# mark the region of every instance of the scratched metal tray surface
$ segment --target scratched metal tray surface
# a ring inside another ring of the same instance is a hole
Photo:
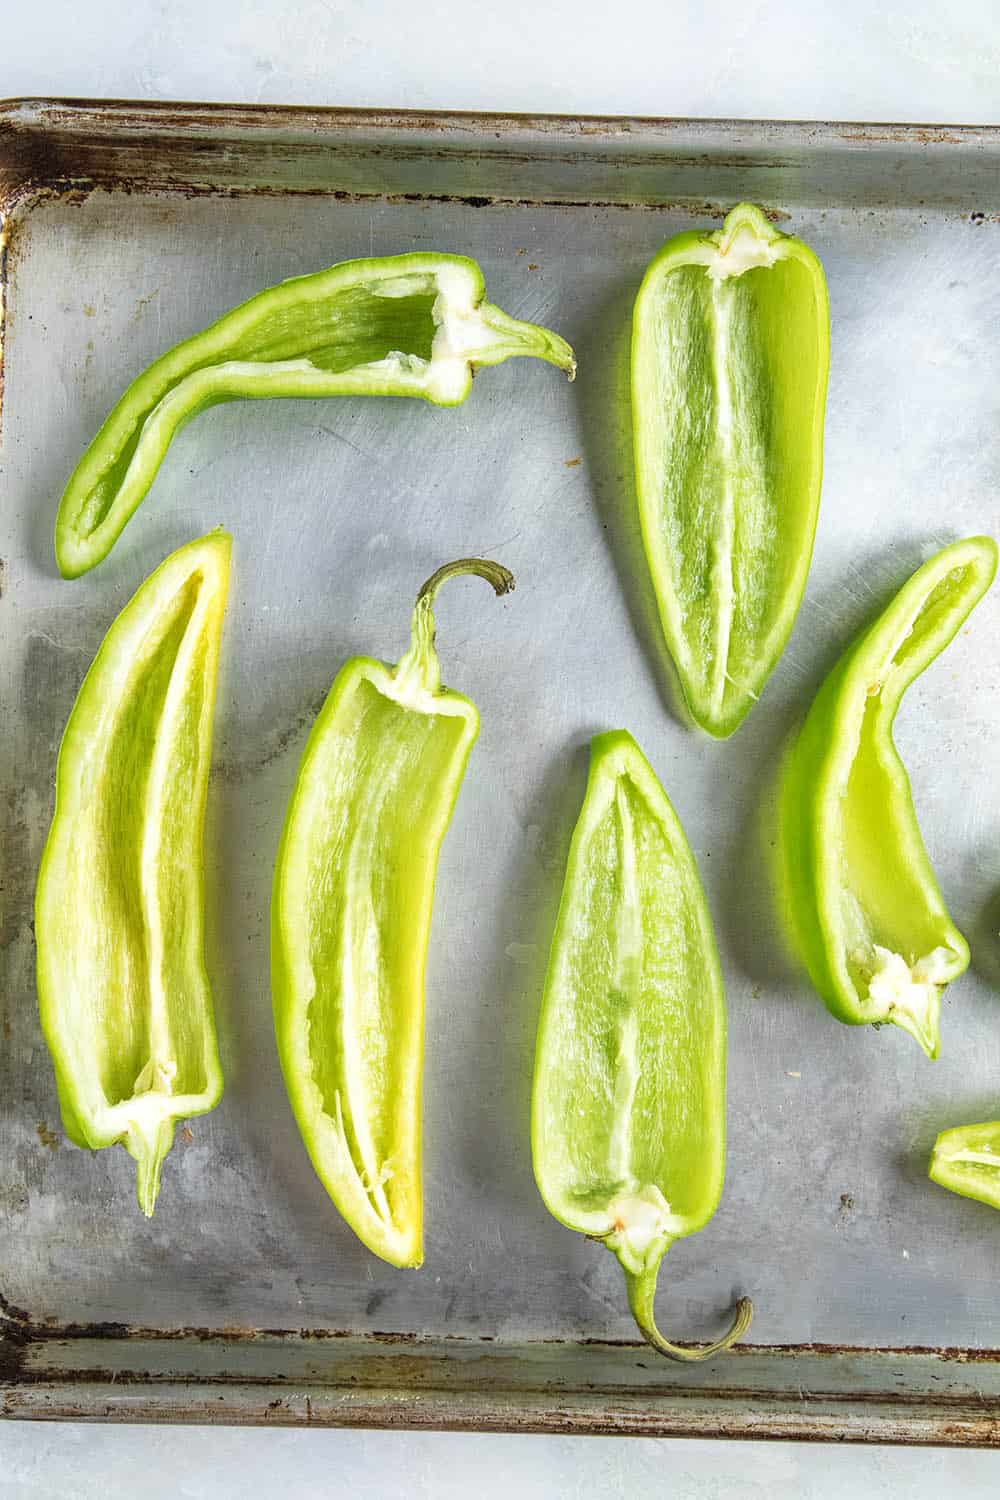
[[[912,690],[897,726],[927,842],[974,961],[944,1003],[942,1058],[931,1065],[903,1032],[838,1026],[786,962],[763,875],[767,794],[781,743],[844,642],[928,553],[956,535],[1000,530],[997,388],[1000,383],[1000,134],[987,130],[712,122],[538,119],[18,101],[0,109],[4,313],[0,640],[0,1307],[0,1393],[8,1416],[472,1427],[1000,1443],[1000,1215],[930,1185],[925,1166],[937,1130],[1000,1110],[1000,797],[1000,591]],[[236,539],[207,828],[209,948],[227,1087],[220,1108],[179,1131],[153,1221],[139,1215],[125,1152],[83,1153],[65,1141],[36,1009],[32,899],[61,730],[84,672],[114,613],[168,550],[221,522]],[[288,1108],[271,1035],[267,903],[278,830],[309,724],[347,654],[398,655],[416,586],[442,560],[474,551],[500,558],[517,573],[518,591],[501,605],[471,581],[442,597],[438,628],[446,680],[480,704],[483,729],[442,855],[428,973],[425,1266],[401,1273],[373,1258],[346,1229],[311,1171]],[[591,733],[623,724],[645,748],[684,821],[707,885],[725,968],[730,1021],[728,1174],[720,1211],[704,1233],[673,1248],[661,1272],[660,1319],[674,1337],[714,1334],[737,1292],[752,1295],[757,1313],[747,1345],[707,1367],[672,1367],[637,1344],[615,1260],[548,1217],[532,1180],[527,1110],[540,982]],[[739,198],[752,199],[819,251],[829,276],[833,347],[822,510],[812,575],[794,636],[760,706],[727,744],[697,737],[673,717],[636,535],[624,383],[630,307],[645,264],[668,234],[717,220]],[[557,328],[578,350],[578,382],[526,360],[484,372],[460,410],[381,400],[234,403],[201,416],[176,439],[149,498],[104,566],[73,584],[55,574],[50,531],[64,479],[122,387],[156,355],[264,285],[353,256],[437,248],[474,255],[504,309]]]

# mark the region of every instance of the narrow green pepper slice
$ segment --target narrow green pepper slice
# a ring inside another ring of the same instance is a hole
[[[659,1263],[672,1243],[703,1228],[715,1211],[723,1185],[725,1141],[725,1000],[713,929],[693,856],[673,808],[632,736],[620,730],[593,739],[586,795],[572,841],[545,985],[536,1050],[532,1113],[534,1173],[545,1204],[560,1223],[603,1242],[623,1267],[631,1310],[645,1339],[661,1353],[679,1360],[701,1360],[729,1346],[746,1331],[753,1311],[749,1300],[740,1299],[735,1322],[725,1337],[706,1347],[686,1348],[668,1342],[656,1328],[653,1305]]]
[[[56,559],[64,577],[77,577],[102,561],[148,491],[175,432],[200,411],[228,400],[265,397],[412,396],[443,406],[459,405],[468,395],[475,369],[521,355],[538,357],[574,375],[575,363],[571,348],[555,334],[534,324],[517,321],[486,301],[483,275],[474,260],[436,252],[412,254],[350,261],[267,288],[159,358],[128,387],[81,458],[62,497],[55,528]]]
[[[939,1134],[934,1145],[928,1176],[939,1185],[960,1195],[980,1201],[1000,1210],[1000,1121],[954,1127]]]
[[[112,625],[82,685],[63,736],[58,763],[55,812],[42,860],[36,894],[37,967],[41,1022],[55,1069],[64,1128],[74,1144],[94,1150],[120,1142],[136,1160],[138,1204],[151,1216],[177,1121],[213,1109],[223,1086],[203,951],[204,912],[202,846],[218,657],[229,576],[230,538],[216,531],[177,550],[147,579]]]
[[[643,540],[664,633],[692,718],[716,738],[731,735],[756,701],[787,642],[804,590],[810,563],[821,488],[823,428],[829,357],[829,311],[821,263],[804,243],[775,229],[757,207],[742,203],[729,213],[720,231],[683,233],[666,242],[649,266],[635,302],[632,346],[632,395],[636,485]]]
[[[784,895],[793,937],[815,987],[832,1013],[847,1024],[896,1024],[911,1034],[931,1059],[938,1055],[940,999],[945,986],[964,972],[970,959],[967,943],[950,918],[921,837],[906,772],[893,741],[892,728],[904,691],[950,642],[991,583],[997,567],[997,545],[988,537],[978,537],[951,544],[917,570],[879,617],[850,646],[824,682],[786,759],[781,784],[781,852]]]
[[[349,1226],[372,1251],[398,1267],[422,1262],[421,1103],[425,964],[438,856],[479,726],[478,710],[467,698],[441,687],[432,605],[439,587],[451,577],[471,572],[487,580],[499,596],[513,588],[513,576],[497,563],[465,558],[440,569],[421,589],[413,615],[411,646],[395,668],[368,658],[352,658],[342,667],[309,737],[289,805],[276,864],[272,902],[272,985],[277,1043],[290,1101],[315,1170]]]

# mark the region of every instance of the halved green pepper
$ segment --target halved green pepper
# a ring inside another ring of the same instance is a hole
[[[756,700],[787,643],[804,590],[811,557],[821,486],[823,429],[829,358],[829,314],[825,279],[819,260],[805,244],[776,230],[757,207],[740,203],[716,232],[682,232],[663,245],[645,274],[634,308],[631,375],[636,484],[642,534],[663,630],[692,718],[712,735],[723,738],[735,731]]]
[[[929,1169],[929,1177],[941,1186],[960,1195],[975,1199],[1000,1210],[1000,1121],[953,1127],[939,1134],[934,1146]]]
[[[517,321],[486,301],[482,273],[474,260],[436,252],[412,254],[348,261],[317,273],[293,278],[261,292],[156,360],[123,394],[78,463],[61,500],[55,530],[56,559],[64,577],[76,577],[101,562],[148,491],[175,432],[198,412],[228,400],[269,397],[412,396],[443,406],[459,405],[469,393],[475,369],[521,355],[538,357],[574,374],[572,349],[555,334],[533,324]]]
[[[892,1023],[911,1033],[931,1059],[938,1055],[940,998],[945,986],[965,971],[970,957],[967,943],[950,918],[921,837],[906,771],[893,742],[892,727],[905,689],[950,642],[991,583],[997,567],[997,546],[989,537],[979,537],[951,544],[917,570],[879,617],[850,646],[824,682],[786,759],[781,782],[781,871],[792,934],[814,984],[832,1014],[851,1025]]]
[[[706,1348],[679,1347],[665,1339],[656,1328],[653,1306],[659,1264],[672,1242],[704,1227],[715,1211],[724,1182],[726,1005],[712,925],[691,850],[676,815],[647,761],[630,735],[618,730],[593,739],[586,797],[573,835],[545,985],[536,1050],[532,1113],[532,1146],[536,1180],[548,1210],[564,1225],[598,1240],[616,1255],[624,1271],[630,1307],[644,1338],[661,1353],[679,1360],[701,1360],[729,1346],[746,1331],[753,1311],[750,1302],[741,1298],[730,1332]]]
[[[277,1043],[290,1101],[315,1170],[349,1225],[368,1247],[393,1265],[414,1267],[422,1262],[421,1103],[425,964],[438,856],[479,726],[478,710],[467,698],[441,687],[432,605],[439,587],[451,577],[471,572],[489,581],[499,596],[514,587],[512,575],[497,563],[465,558],[439,569],[420,591],[413,614],[411,646],[395,669],[369,658],[352,658],[342,667],[309,737],[289,805],[276,864],[272,901],[272,986]]]
[[[94,1150],[120,1142],[136,1160],[138,1204],[151,1216],[177,1121],[213,1109],[223,1087],[203,950],[204,911],[202,847],[218,657],[229,576],[230,538],[216,531],[177,550],[150,576],[114,622],[82,684],[65,730],[58,760],[55,813],[42,860],[36,894],[37,967],[41,1022],[55,1068],[64,1128],[74,1144]]]

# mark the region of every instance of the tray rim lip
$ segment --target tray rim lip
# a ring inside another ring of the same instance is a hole
[[[721,149],[747,142],[765,150],[789,139],[810,150],[830,147],[863,153],[877,148],[1000,150],[1000,125],[813,119],[671,116],[339,106],[85,96],[16,95],[0,98],[0,168],[13,157],[16,179],[0,191],[0,216],[16,207],[22,192],[38,183],[30,171],[18,176],[15,145],[18,135],[72,134],[97,122],[128,151],[134,131],[148,130],[166,143],[187,133],[221,136],[227,128],[264,141],[284,129],[329,132],[431,137],[437,131],[484,138],[489,154],[502,158],[505,138],[537,137],[539,144],[586,141],[597,147],[624,138],[677,140],[694,136]],[[445,1430],[711,1436],[704,1426],[684,1420],[691,1392],[621,1390],[617,1409],[632,1406],[632,1419],[619,1426],[610,1414],[572,1412],[572,1401],[589,1393],[584,1383],[555,1393],[534,1413],[519,1407],[519,1392],[484,1389],[478,1402],[465,1391],[369,1387],[352,1397],[350,1385],[326,1384],[321,1415],[309,1409],[308,1383],[290,1380],[281,1384],[289,1406],[273,1425],[356,1426]],[[274,1391],[266,1381],[231,1377],[221,1385],[217,1413],[195,1415],[156,1401],[156,1382],[127,1371],[106,1387],[97,1379],[80,1386],[78,1371],[24,1378],[2,1370],[4,1352],[53,1342],[88,1343],[88,1329],[26,1325],[0,1312],[0,1418],[127,1421],[264,1422],[268,1414],[247,1400],[243,1411],[237,1391]],[[803,1393],[801,1420],[763,1412],[752,1421],[753,1389],[715,1403],[731,1407],[728,1438],[1000,1446],[1000,1404],[967,1417],[954,1407],[956,1432],[926,1431],[938,1418],[932,1390],[912,1402],[911,1415],[895,1427],[863,1390],[839,1397],[858,1429],[842,1433],[810,1427],[810,1392]],[[377,1350],[380,1340],[397,1341],[417,1358],[438,1339],[320,1330],[167,1330],[134,1327],[110,1342],[126,1347],[139,1339],[175,1345],[180,1341],[231,1349],[253,1342],[281,1344],[357,1342]],[[802,1356],[959,1361],[972,1365],[1000,1361],[1000,1348],[849,1346],[832,1344],[745,1345],[737,1354],[790,1361]],[[592,1343],[606,1352],[640,1353],[645,1346],[632,1340],[557,1340],[575,1350]],[[61,1410],[57,1396],[74,1389],[92,1392],[88,1410]],[[173,1381],[207,1403],[214,1382],[196,1377]],[[456,1342],[485,1356],[504,1353],[504,1345],[471,1337]],[[385,1408],[392,1404],[405,1410],[385,1421]],[[305,1402],[302,1412],[292,1411],[292,1399]],[[703,1395],[709,1405],[715,1393],[707,1386]]]
[[[460,128],[510,132],[526,131],[545,136],[593,137],[634,132],[716,134],[722,137],[740,132],[759,135],[786,131],[807,133],[810,141],[828,140],[861,147],[878,145],[967,146],[982,142],[1000,147],[1000,124],[926,123],[909,121],[771,117],[639,115],[532,111],[493,111],[298,104],[245,103],[237,101],[149,100],[96,96],[13,95],[0,98],[0,123],[14,123],[19,115],[33,128],[89,121],[98,116],[126,125],[167,123],[181,129],[185,115],[212,128],[227,124],[266,134],[269,127],[313,122],[316,126],[410,130]]]
[[[678,1380],[640,1387],[580,1373],[562,1383],[530,1360],[547,1349],[558,1364],[559,1344],[543,1340],[506,1344],[473,1338],[309,1335],[288,1331],[242,1336],[235,1330],[185,1330],[178,1334],[134,1330],[25,1327],[12,1308],[0,1318],[0,1419],[303,1426],[630,1436],[657,1436],[979,1447],[1000,1447],[1000,1397],[977,1391],[904,1390],[888,1380],[869,1392],[822,1381],[822,1369],[869,1358],[893,1376],[913,1365],[997,1364],[999,1352],[920,1348],[885,1349],[826,1345],[743,1345],[734,1358],[765,1360],[783,1378],[766,1385],[687,1384],[683,1368],[663,1367]],[[314,1350],[319,1369],[261,1371],[240,1362],[240,1350],[272,1345]],[[84,1351],[81,1364],[23,1368],[30,1351],[48,1345]],[[638,1359],[646,1346],[625,1340],[590,1340],[595,1356]],[[178,1368],[170,1363],[170,1350],[203,1349],[216,1363],[206,1371]],[[453,1352],[462,1354],[455,1383],[434,1378],[433,1369]],[[520,1385],[510,1382],[510,1358],[525,1357],[528,1379]],[[375,1378],[359,1382],[351,1374],[371,1357],[386,1364],[373,1366]],[[107,1357],[127,1349],[137,1354],[133,1365],[109,1366]],[[432,1361],[430,1379],[406,1379],[425,1359]],[[498,1384],[490,1378],[491,1362],[508,1376]],[[585,1357],[580,1341],[564,1341]],[[807,1373],[798,1366],[802,1358],[812,1361]]]

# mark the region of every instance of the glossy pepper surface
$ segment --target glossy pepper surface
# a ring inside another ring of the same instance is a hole
[[[465,573],[479,574],[501,595],[513,587],[513,577],[497,563],[464,558],[439,570],[422,588],[413,613],[411,646],[395,668],[368,658],[353,658],[342,667],[309,737],[288,810],[278,854],[272,900],[272,982],[276,1036],[289,1098],[314,1168],[345,1219],[370,1250],[397,1266],[416,1266],[422,1261],[421,1109],[425,964],[438,856],[479,726],[478,710],[467,698],[441,687],[432,605],[437,590],[446,579]]]
[[[787,642],[803,593],[809,568],[820,496],[824,415],[829,357],[829,315],[825,279],[819,260],[803,242],[776,230],[758,208],[743,203],[730,211],[720,231],[681,233],[664,244],[645,274],[634,308],[631,377],[636,485],[643,540],[665,639],[693,720],[715,737],[731,735],[756,701]]]
[[[412,396],[443,406],[459,405],[469,393],[475,369],[521,355],[538,357],[574,374],[573,351],[556,333],[512,318],[486,301],[482,273],[474,260],[447,254],[415,253],[350,261],[266,289],[159,358],[126,389],[78,463],[61,500],[55,530],[56,559],[63,576],[76,577],[101,562],[148,491],[175,432],[197,413],[227,400],[267,397]]]
[[[55,1069],[64,1128],[74,1144],[95,1149],[121,1142],[136,1160],[138,1204],[150,1216],[177,1121],[212,1109],[223,1092],[210,993],[203,955],[204,914],[202,844],[218,656],[229,575],[230,539],[217,531],[176,551],[148,578],[112,625],[81,687],[64,733],[58,763],[55,811],[40,870],[36,899],[37,966],[41,1021]]]
[[[545,985],[537,1043],[532,1108],[532,1146],[536,1180],[549,1212],[570,1228],[599,1240],[616,1255],[624,1271],[630,1307],[646,1340],[669,1357],[696,1361],[729,1346],[749,1327],[752,1306],[741,1298],[735,1323],[726,1337],[707,1347],[683,1348],[666,1341],[655,1326],[653,1303],[659,1265],[671,1243],[704,1227],[716,1209],[724,1177],[726,1020],[722,979],[712,927],[692,852],[667,797],[631,735],[619,730],[594,738],[585,799],[572,841]]]
[[[848,1024],[896,1024],[911,1034],[931,1059],[938,1055],[940,1002],[943,989],[968,967],[969,947],[949,915],[920,834],[907,774],[893,741],[892,728],[904,691],[949,643],[988,588],[996,571],[997,549],[991,538],[979,537],[951,544],[917,570],[879,617],[850,646],[824,682],[786,759],[781,786],[781,849],[784,895],[794,938],[813,983],[833,1015]]]
[[[1000,1121],[955,1127],[943,1132],[936,1139],[929,1168],[929,1175],[932,1180],[951,1191],[1000,1209]]]

